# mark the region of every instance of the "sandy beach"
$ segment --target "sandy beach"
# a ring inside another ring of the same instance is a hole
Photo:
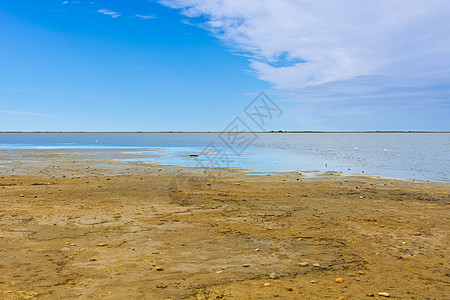
[[[0,299],[274,299],[364,299],[388,297],[392,299],[449,299],[450,291],[449,245],[450,213],[450,184],[444,183],[387,179],[367,175],[353,176],[331,173],[315,176],[291,173],[253,175],[244,170],[206,171],[197,168],[173,167],[141,162],[123,162],[107,155],[99,157],[91,150],[2,150],[0,167]]]

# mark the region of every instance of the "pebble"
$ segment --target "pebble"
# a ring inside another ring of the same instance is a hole
[[[310,265],[309,264],[308,262],[307,262],[302,262],[298,264],[303,267]]]
[[[390,294],[386,292],[379,292],[378,294],[379,296],[390,297]]]
[[[340,299],[338,300],[346,300],[346,298],[342,296],[338,298]]]
[[[272,273],[268,276],[272,279],[277,279],[278,277],[278,275],[276,273]]]
[[[260,251],[260,249],[258,248],[256,248],[255,251],[256,252]]]
[[[248,264],[243,264],[243,267],[250,267],[250,265]]]
[[[315,263],[314,262],[313,267],[320,267],[320,264],[319,263]]]
[[[315,284],[313,283],[317,283],[319,282],[315,280],[311,280],[311,283]]]
[[[19,197],[24,197],[24,194],[20,194]]]
[[[97,246],[102,247],[107,245],[107,243],[98,243]]]
[[[345,280],[342,278],[337,278],[335,281],[338,283],[341,283]]]
[[[167,288],[167,285],[165,284],[161,284],[157,285],[157,288]]]
[[[155,267],[156,271],[162,271],[165,269],[162,267],[156,267],[156,269]]]
[[[266,287],[271,286],[271,283],[264,283],[265,288]]]

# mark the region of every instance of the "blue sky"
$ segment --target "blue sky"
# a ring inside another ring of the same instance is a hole
[[[157,131],[161,130],[220,131],[237,116],[243,116],[242,111],[260,91],[264,91],[283,109],[283,115],[266,126],[268,130],[450,130],[450,4],[445,0],[417,1],[396,0],[368,1],[344,0],[340,1],[270,0],[219,0],[50,1],[17,1],[0,1],[0,131],[20,130],[91,131]]]

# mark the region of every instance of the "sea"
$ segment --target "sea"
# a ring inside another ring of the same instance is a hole
[[[164,165],[241,168],[253,170],[258,174],[278,172],[302,172],[309,174],[323,174],[329,172],[341,172],[345,174],[366,174],[394,178],[450,182],[450,133],[291,133],[287,132],[253,133],[145,133],[141,132],[129,133],[46,133],[0,133],[0,160],[4,159],[1,154],[6,149],[96,149],[115,149],[125,156],[122,161],[152,161]]]

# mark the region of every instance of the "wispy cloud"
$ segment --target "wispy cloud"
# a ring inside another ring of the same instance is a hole
[[[120,16],[121,16],[121,14],[117,12],[112,11],[107,9],[100,9],[98,10],[97,11],[97,12],[107,15],[111,16],[112,18],[116,18]]]
[[[303,0],[157,0],[161,4],[177,10],[188,19],[181,22],[203,28],[222,41],[233,54],[240,55],[248,59],[251,74],[257,78],[267,82],[273,87],[270,93],[283,103],[287,112],[284,117],[304,121],[299,127],[307,126],[348,129],[355,123],[346,122],[345,114],[349,119],[361,117],[361,122],[372,122],[373,128],[379,128],[381,123],[394,128],[398,118],[410,123],[403,128],[432,128],[426,123],[432,114],[437,128],[448,129],[448,117],[443,117],[450,114],[450,63],[450,2],[446,0],[379,0],[375,1],[345,0],[338,1],[332,0],[313,1]],[[340,115],[342,119],[332,119]],[[370,120],[363,117],[370,115]]]
[[[406,81],[427,79],[448,80],[450,69],[450,39],[447,34],[450,30],[450,2],[443,0],[433,0],[426,2],[415,0],[388,0],[372,1],[346,0],[339,1],[257,0],[235,1],[207,0],[159,0],[161,4],[177,9],[193,23],[199,17],[197,24],[210,31],[218,38],[227,43],[234,52],[248,57],[252,70],[257,77],[270,83],[277,88],[299,88],[337,81],[353,79],[359,76],[388,75],[394,78],[402,78]]]
[[[79,1],[74,0],[72,1],[64,1],[60,4],[65,5],[70,3],[75,4],[81,4],[81,2]]]
[[[54,117],[54,115],[47,114],[34,112],[16,111],[4,110],[0,110],[0,114],[6,114],[23,115],[41,116],[50,117]]]
[[[144,15],[136,14],[138,15],[134,15],[137,17],[145,20],[149,19],[153,19],[157,17],[153,15]]]

